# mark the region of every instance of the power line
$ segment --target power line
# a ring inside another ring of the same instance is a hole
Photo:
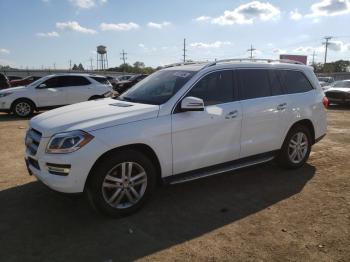
[[[183,60],[184,64],[186,61],[186,53],[187,49],[186,48],[186,40],[184,37],[183,50]]]
[[[252,60],[253,56],[253,51],[257,51],[255,50],[257,49],[253,48],[253,45],[251,45],[250,49],[246,50],[249,52],[250,52],[250,57]]]
[[[123,49],[121,54],[119,54],[123,57],[119,58],[122,60],[124,65],[126,64],[127,56],[126,58],[127,53],[123,50],[125,49]]]
[[[325,38],[324,36],[325,42],[321,44],[325,45],[325,54],[324,61],[324,65],[326,65],[327,59],[327,54],[328,50],[329,40],[333,39],[332,38],[331,36],[326,36]]]

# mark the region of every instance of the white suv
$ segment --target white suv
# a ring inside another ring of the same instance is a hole
[[[298,168],[307,161],[312,145],[321,139],[326,133],[326,116],[324,95],[316,77],[310,67],[285,62],[259,61],[244,62],[234,61],[221,61],[211,63],[174,66],[158,71],[140,82],[117,99],[108,98],[81,103],[46,112],[32,119],[26,137],[26,161],[29,171],[49,187],[57,191],[69,193],[86,192],[91,203],[99,210],[112,216],[129,214],[139,208],[149,196],[159,182],[174,184],[229,171],[269,161],[276,158],[280,164],[288,168]]]
[[[9,113],[12,112],[20,117],[28,117],[36,110],[47,109],[61,106],[104,97],[112,93],[112,86],[105,77],[101,76],[84,74],[58,74],[46,76],[26,86],[17,87],[5,89],[0,91],[0,111]]]

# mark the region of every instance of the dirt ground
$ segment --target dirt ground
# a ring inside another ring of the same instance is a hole
[[[0,143],[1,149],[0,168],[0,261],[99,261],[103,262],[140,260],[145,261],[350,261],[350,108],[335,107],[328,111],[329,128],[326,138],[314,146],[310,159],[304,167],[295,171],[286,171],[271,163],[235,172],[177,185],[158,189],[151,201],[137,214],[122,219],[114,220],[100,216],[92,212],[82,197],[68,198],[49,190],[27,174],[24,163],[24,133],[28,122],[0,113]]]

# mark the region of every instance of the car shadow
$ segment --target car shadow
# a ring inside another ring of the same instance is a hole
[[[35,112],[32,116],[23,118],[21,118],[11,113],[12,114],[8,113],[0,113],[0,122],[13,121],[25,120],[29,120],[33,117],[34,117],[39,114],[39,112]]]
[[[0,223],[0,261],[128,261],[137,259],[185,242],[256,213],[269,207],[300,192],[306,184],[315,175],[315,167],[307,164],[298,170],[285,170],[278,167],[272,162],[264,165],[177,185],[160,187],[155,193],[153,197],[147,205],[137,213],[131,216],[118,219],[110,219],[92,212],[84,198],[68,198],[49,190],[39,182],[33,182],[20,186],[0,191],[0,204],[1,208]]]

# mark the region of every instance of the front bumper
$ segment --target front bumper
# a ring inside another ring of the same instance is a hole
[[[84,191],[85,183],[89,173],[95,162],[106,149],[97,139],[93,139],[89,144],[73,153],[65,154],[49,154],[45,153],[46,146],[50,138],[42,138],[39,145],[37,152],[34,154],[27,149],[25,155],[25,160],[29,174],[33,175],[47,186],[56,191],[64,193],[80,193]],[[56,174],[50,169],[50,165],[65,167],[67,174]]]

